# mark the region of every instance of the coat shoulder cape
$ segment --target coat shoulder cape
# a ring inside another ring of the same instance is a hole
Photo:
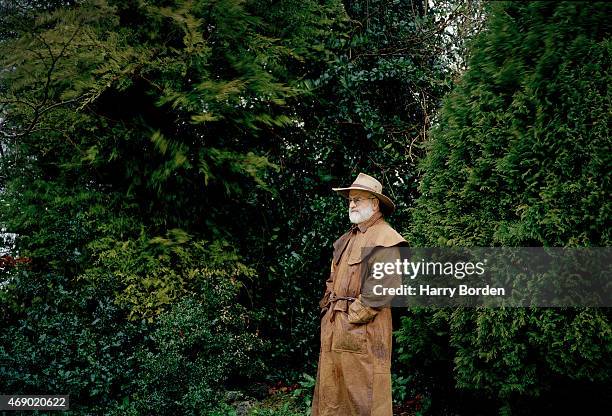
[[[360,262],[369,255],[374,248],[379,247],[390,247],[400,245],[407,245],[407,241],[385,221],[381,220],[370,226],[364,233],[365,239],[361,250],[352,250],[351,256],[348,260],[348,264],[356,264]],[[338,264],[341,256],[351,236],[351,231],[350,230],[333,243],[334,250],[334,263]]]

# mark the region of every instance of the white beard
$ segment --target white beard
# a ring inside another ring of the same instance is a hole
[[[373,209],[371,204],[359,210],[352,213],[349,207],[349,216],[350,222],[354,224],[358,224],[368,220],[374,213]]]

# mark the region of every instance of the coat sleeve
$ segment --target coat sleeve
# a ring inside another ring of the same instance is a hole
[[[325,292],[323,297],[320,301],[319,304],[320,308],[324,308],[328,306],[330,296],[333,290],[333,282],[335,274],[335,265],[333,259],[331,263],[330,273],[328,278],[326,281],[326,287]]]
[[[380,312],[381,308],[374,308],[366,305],[362,300],[362,295],[360,294],[358,298],[349,306],[348,313],[348,322],[354,324],[364,324],[369,322]]]
[[[400,257],[400,251],[398,246],[392,246],[387,248],[383,247],[375,251],[367,260],[367,267],[362,272],[364,273],[361,293],[356,301],[351,304],[349,308],[349,322],[356,324],[366,323],[372,320],[380,311],[384,307],[389,307],[394,296],[375,294],[381,292],[381,288],[399,288],[402,283],[402,275],[395,270],[393,273],[385,273],[383,277],[376,278],[373,272],[375,263],[390,263],[395,264]],[[376,290],[375,291],[375,286],[379,286]]]
[[[362,296],[365,303],[370,306],[377,307],[389,307],[395,295],[390,295],[382,289],[397,289],[401,287],[403,278],[401,264],[402,262],[400,246],[393,246],[391,247],[381,247],[373,253],[368,262],[368,267],[362,291]],[[389,265],[393,265],[390,270],[383,270],[381,265]],[[378,268],[374,267],[377,262]],[[398,270],[398,261],[400,265]]]

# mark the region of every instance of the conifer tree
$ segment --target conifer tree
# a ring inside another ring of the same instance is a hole
[[[444,100],[437,125],[433,128],[422,168],[421,194],[413,210],[412,243],[419,246],[527,246],[594,247],[611,245],[612,141],[610,134],[610,5],[603,2],[495,2],[484,32],[473,43],[468,69],[452,93]],[[597,400],[603,386],[610,383],[612,343],[609,311],[585,308],[555,309],[501,309],[442,311],[405,318],[402,332],[406,364],[421,360],[431,349],[416,350],[425,340],[438,342],[439,359],[447,362],[458,388],[501,400],[505,412],[513,408],[524,414],[538,411],[522,399],[541,395],[540,411],[559,411],[568,405],[563,394],[584,394],[580,401]],[[414,328],[425,329],[418,336]]]

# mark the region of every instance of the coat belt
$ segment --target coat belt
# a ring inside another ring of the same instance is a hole
[[[334,293],[333,293],[330,295],[329,302],[334,302],[340,300],[354,301],[357,299],[354,297],[342,296],[338,296]]]
[[[334,293],[331,293],[327,304],[332,310],[330,314],[330,322],[333,322],[335,319],[335,314],[336,310],[334,308],[335,302],[342,300],[346,301],[350,303],[355,301],[356,299],[355,297],[343,296],[338,296]]]

